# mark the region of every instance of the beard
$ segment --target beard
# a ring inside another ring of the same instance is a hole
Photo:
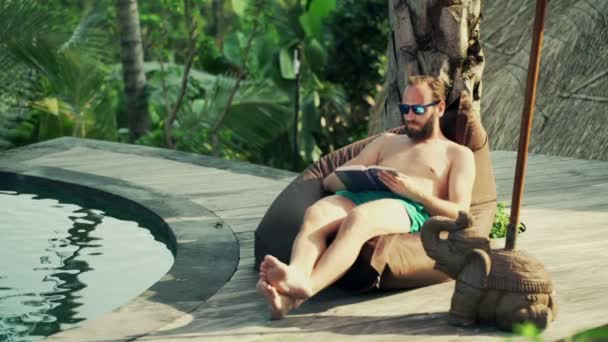
[[[435,114],[427,120],[427,121],[420,129],[416,131],[411,129],[406,123],[405,128],[405,134],[409,136],[412,140],[417,141],[422,141],[428,139],[431,135],[435,127]]]

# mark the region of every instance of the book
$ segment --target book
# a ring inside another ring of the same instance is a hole
[[[357,165],[341,166],[334,170],[336,175],[345,186],[347,190],[354,192],[369,191],[391,191],[379,178],[378,172],[381,170],[389,172],[395,175],[400,173],[394,168],[375,165],[369,166]]]

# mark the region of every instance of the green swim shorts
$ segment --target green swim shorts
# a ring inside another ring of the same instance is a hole
[[[408,214],[411,224],[410,233],[414,233],[419,232],[423,224],[431,216],[423,207],[420,203],[414,201],[400,196],[392,192],[382,191],[375,191],[353,192],[346,190],[339,190],[334,194],[342,196],[347,198],[357,205],[380,199],[390,198],[399,200],[405,208]]]

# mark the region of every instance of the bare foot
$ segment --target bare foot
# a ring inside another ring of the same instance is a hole
[[[271,315],[271,319],[276,320],[283,319],[288,312],[298,307],[303,301],[278,293],[276,289],[271,285],[267,283],[264,279],[260,278],[256,286],[258,293],[264,297],[267,303],[270,310]]]
[[[265,259],[260,263],[259,278],[262,279],[267,280],[267,274],[269,266],[268,265],[268,261],[267,263]]]
[[[264,274],[266,282],[273,286],[277,291],[297,299],[307,299],[311,297],[312,291],[309,278],[305,276],[297,269],[287,265],[271,255],[265,255],[263,270],[260,274]]]

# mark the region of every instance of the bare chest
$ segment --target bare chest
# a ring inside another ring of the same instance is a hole
[[[398,169],[401,173],[418,179],[420,183],[424,184],[435,194],[441,196],[447,194],[447,187],[450,168],[451,164],[447,148],[441,144],[429,145],[421,144],[411,145],[392,146],[384,150],[379,161],[379,165],[391,167]]]

